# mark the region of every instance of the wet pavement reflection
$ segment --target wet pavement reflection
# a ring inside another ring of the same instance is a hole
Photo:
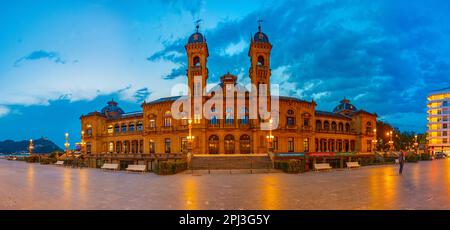
[[[274,173],[268,174],[235,174],[193,175],[186,173],[169,176],[158,176],[151,173],[143,174],[120,172],[106,172],[96,169],[78,169],[11,161],[0,160],[0,209],[190,209],[351,209],[450,209],[450,159],[405,164],[404,175],[398,175],[398,166],[390,165],[365,167],[354,170],[334,170],[330,172],[295,174]]]

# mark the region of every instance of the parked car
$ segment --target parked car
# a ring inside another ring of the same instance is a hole
[[[435,155],[435,159],[443,159],[447,157],[447,155],[445,153],[441,152],[437,152]]]

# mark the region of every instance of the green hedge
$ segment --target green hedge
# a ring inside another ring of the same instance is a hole
[[[183,160],[177,161],[171,160],[167,160],[169,161],[158,161],[156,165],[153,169],[153,170],[156,174],[163,175],[169,175],[178,173],[186,170],[187,168],[187,162]]]
[[[419,155],[412,153],[408,153],[410,154],[407,154],[405,158],[406,162],[408,162],[417,163],[419,160]]]
[[[301,173],[305,172],[306,164],[304,160],[300,160],[293,159],[289,160],[279,161],[274,161],[274,167],[275,169],[279,169],[287,173]]]
[[[431,157],[431,155],[427,153],[421,153],[420,156],[420,160],[424,160],[424,161],[428,160],[432,160]]]

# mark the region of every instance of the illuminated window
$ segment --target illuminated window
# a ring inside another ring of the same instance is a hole
[[[305,138],[303,143],[304,147],[304,152],[309,152],[309,138]]]
[[[151,128],[155,128],[156,126],[155,120],[153,119],[152,118],[149,122],[149,127]]]
[[[294,138],[290,137],[288,139],[288,152],[294,152]]]
[[[109,125],[107,130],[108,134],[112,134],[114,131],[114,129],[112,125]]]

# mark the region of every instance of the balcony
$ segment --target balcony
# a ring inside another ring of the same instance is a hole
[[[286,129],[289,130],[297,130],[298,128],[298,126],[296,125],[291,125],[293,124],[289,125],[290,124],[286,125]]]
[[[162,126],[161,129],[162,132],[169,132],[173,131],[173,127],[171,126]]]

